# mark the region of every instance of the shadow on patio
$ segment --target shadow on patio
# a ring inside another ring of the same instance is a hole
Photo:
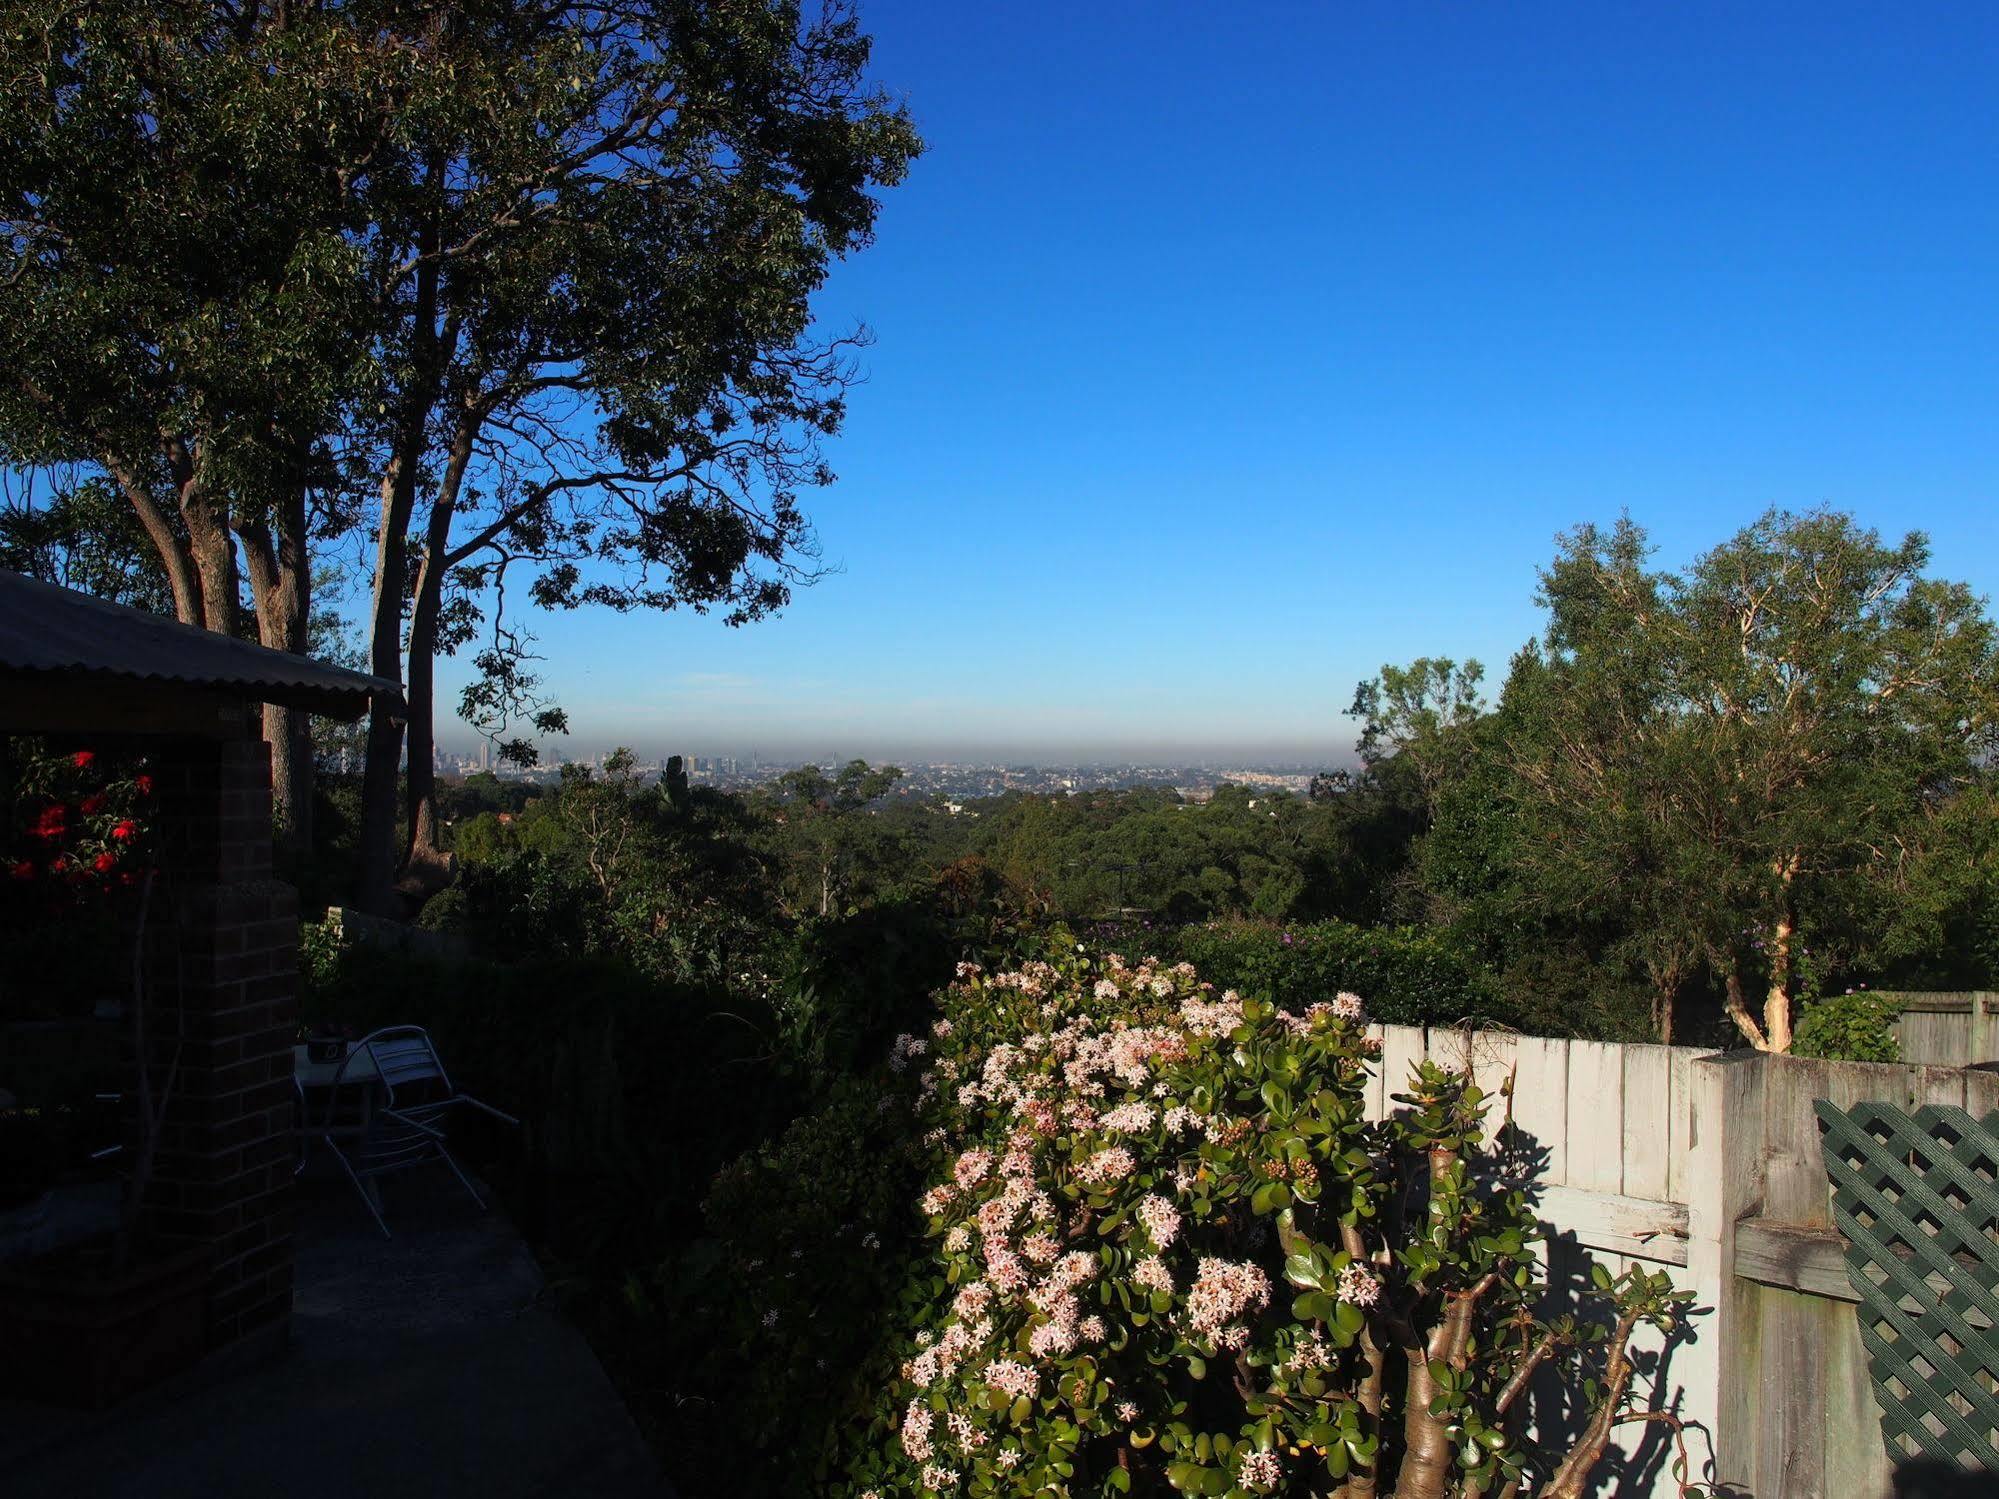
[[[549,1304],[533,1257],[502,1215],[478,1212],[440,1168],[387,1182],[385,1193],[396,1237],[384,1239],[346,1183],[314,1169],[299,1181],[296,1286],[289,1345],[272,1360],[228,1373],[197,1369],[189,1379],[96,1415],[0,1400],[0,1487],[13,1499],[201,1494],[207,1499],[284,1494],[294,1499],[473,1494],[489,1499],[588,1494],[600,1499],[666,1499],[670,1494],[608,1379],[578,1331]]]

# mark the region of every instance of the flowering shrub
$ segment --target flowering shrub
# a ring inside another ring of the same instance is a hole
[[[42,1020],[64,1014],[87,1013],[98,1000],[122,995],[129,987],[129,925],[138,904],[138,882],[149,861],[151,780],[143,762],[132,756],[83,749],[57,750],[32,737],[0,738],[0,1020]],[[0,1079],[0,1086],[20,1087],[18,1079]]]
[[[8,804],[4,852],[8,879],[19,894],[24,886],[53,900],[90,893],[109,885],[131,883],[145,834],[144,809],[153,791],[150,775],[141,766],[106,757],[88,748],[55,754],[32,740],[16,740],[9,748],[5,793]]]
[[[1628,1399],[1633,1372],[1625,1342],[1640,1323],[1671,1328],[1685,1307],[1662,1276],[1597,1277],[1611,1314],[1602,1328],[1538,1320],[1534,1216],[1481,1142],[1486,1101],[1472,1081],[1423,1063],[1394,1121],[1370,1125],[1363,1115],[1371,1052],[1360,1001],[1348,993],[1291,1011],[1201,983],[1192,967],[1069,957],[990,975],[963,964],[930,1035],[898,1038],[889,1066],[911,1083],[926,1172],[919,1206],[928,1242],[906,1284],[892,1372],[855,1440],[836,1491],[846,1496],[1100,1494],[1173,1490],[1196,1495],[1497,1496],[1531,1480],[1540,1495],[1579,1495]],[[1541,1460],[1521,1433],[1529,1378],[1568,1370],[1589,1416],[1571,1451]]]

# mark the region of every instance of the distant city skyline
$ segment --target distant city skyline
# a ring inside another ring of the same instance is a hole
[[[1563,529],[1630,511],[1677,566],[1773,507],[1846,509],[1882,532],[1930,531],[1939,575],[1999,589],[1999,110],[1999,10],[1827,4],[1278,6],[1239,15],[1192,3],[972,7],[863,0],[878,76],[909,103],[931,149],[884,202],[877,243],[838,269],[816,304],[826,329],[873,328],[845,430],[827,449],[840,483],[801,496],[835,571],[777,618],[737,631],[690,613],[536,615],[538,672],[570,714],[572,755],[623,742],[873,757],[1332,757],[1351,753],[1351,689],[1389,660],[1478,656],[1496,688],[1511,653],[1539,630],[1534,577]],[[467,665],[442,662],[440,703],[452,702]]]

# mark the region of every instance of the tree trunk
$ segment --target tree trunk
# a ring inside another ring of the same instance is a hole
[[[409,638],[407,697],[408,704],[407,841],[404,856],[404,877],[426,891],[441,888],[450,881],[450,859],[440,846],[434,762],[434,668],[444,579],[451,562],[449,539],[457,501],[472,452],[480,417],[478,409],[468,406],[453,439],[452,449],[428,518],[423,553],[415,587]]]
[[[1795,937],[1795,917],[1788,890],[1798,865],[1797,857],[1792,855],[1778,861],[1774,869],[1782,887],[1782,896],[1777,919],[1773,924],[1769,951],[1770,979],[1764,1002],[1764,1028],[1770,1052],[1789,1053],[1793,1037],[1790,993],[1792,945]]]
[[[402,709],[378,699],[371,699],[363,775],[357,904],[365,911],[382,915],[394,914],[395,832],[403,741]],[[370,628],[370,670],[376,676],[399,682],[403,680],[401,634],[407,527],[414,501],[414,463],[394,458],[383,481],[382,521],[378,538]]]
[[[409,635],[407,697],[409,711],[406,798],[407,828],[403,864],[405,878],[422,877],[428,882],[431,870],[443,861],[439,846],[434,757],[434,662],[438,616],[441,605],[440,567],[435,565],[441,550],[434,544],[428,545],[418,574]]]
[[[202,607],[202,622],[209,631],[234,636],[238,625],[239,599],[235,546],[227,502],[211,492],[206,482],[205,465],[198,443],[192,446],[176,441],[168,443],[168,456],[176,488],[176,495],[199,585]]]
[[[261,643],[269,648],[304,655],[309,649],[310,561],[307,546],[304,489],[297,486],[274,507],[275,529],[261,521],[238,524]],[[311,850],[314,770],[309,714],[301,709],[266,703],[263,712],[263,733],[271,749],[274,811],[279,846],[297,865]]]
[[[1757,1050],[1766,1051],[1771,1049],[1764,1031],[1747,1007],[1744,988],[1739,966],[1732,962],[1725,976],[1725,1011],[1743,1036]]]
[[[193,559],[182,539],[174,530],[165,512],[131,467],[108,455],[103,460],[137,516],[165,570],[174,602],[176,617],[180,622],[200,627],[204,624],[201,590]]]
[[[419,235],[423,255],[418,267],[411,321],[417,368],[400,410],[394,444],[381,481],[382,515],[378,538],[370,628],[371,672],[398,683],[403,682],[401,629],[405,596],[408,536],[430,415],[438,394],[445,355],[438,323],[439,287],[436,263],[429,258],[438,245],[438,227],[434,213]],[[395,915],[396,822],[400,804],[398,783],[403,753],[403,708],[371,700],[363,777],[357,900],[363,910],[384,915]],[[433,194],[441,193],[444,162],[433,152],[426,177]]]

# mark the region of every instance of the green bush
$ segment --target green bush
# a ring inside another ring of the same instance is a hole
[[[1218,988],[1269,998],[1282,1006],[1301,1007],[1347,991],[1366,995],[1373,1018],[1393,1024],[1446,1024],[1468,1019],[1508,1022],[1511,1018],[1492,978],[1435,935],[1412,927],[1364,927],[1337,921],[1293,925],[1231,918],[1184,928],[1161,941],[1170,956],[1189,963]]]
[[[1806,1007],[1794,1033],[1792,1054],[1802,1057],[1847,1061],[1892,1062],[1900,1060],[1897,1022],[1900,1011],[1896,1002],[1880,994],[1863,991],[1821,998]]]

